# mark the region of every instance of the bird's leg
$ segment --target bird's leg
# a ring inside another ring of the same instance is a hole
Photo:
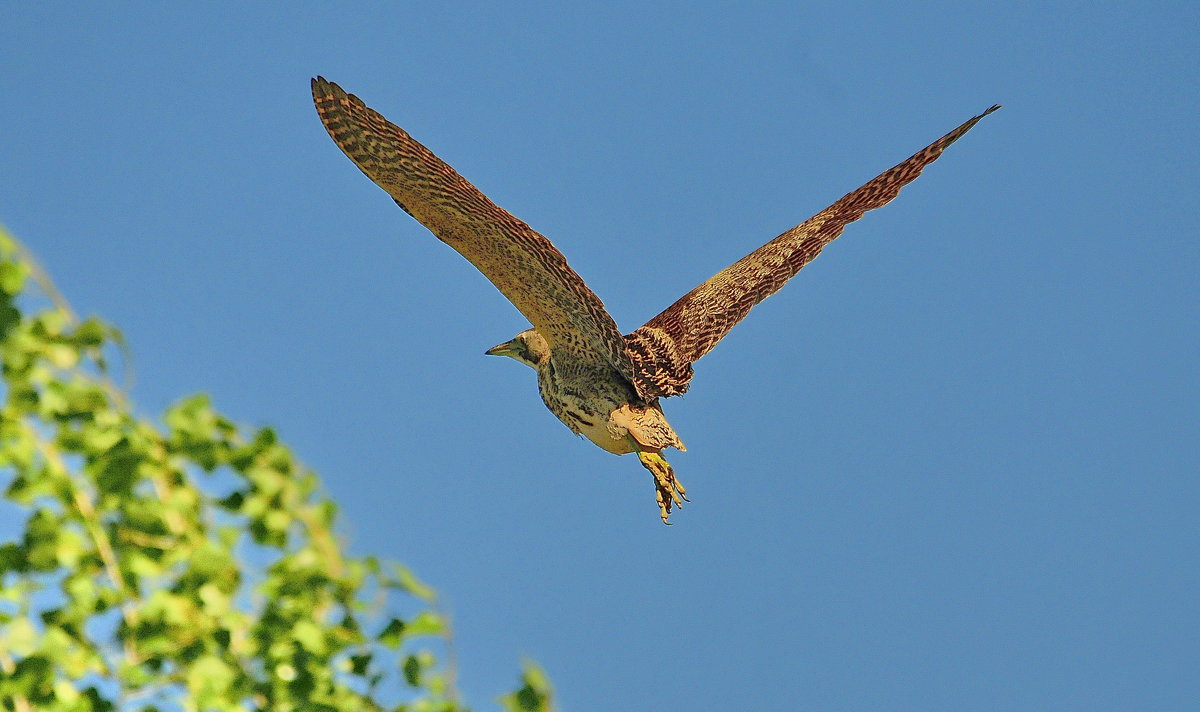
[[[688,500],[686,496],[686,490],[676,477],[671,466],[659,452],[652,452],[644,451],[631,439],[641,463],[654,476],[656,488],[656,497],[660,510],[661,519],[665,524],[669,524],[668,518],[673,505],[677,507],[682,507],[683,502]]]

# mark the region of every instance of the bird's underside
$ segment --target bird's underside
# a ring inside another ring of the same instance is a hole
[[[693,375],[692,363],[711,350],[752,307],[776,291],[843,231],[845,225],[890,201],[947,147],[998,106],[972,118],[932,144],[700,284],[634,332],[623,336],[599,299],[546,238],[497,205],[407,133],[337,85],[318,77],[312,81],[313,98],[320,118],[336,144],[369,178],[391,195],[398,205],[477,267],[531,322],[533,328],[487,353],[510,356],[536,369],[540,394],[547,407],[573,431],[615,455],[636,452],[641,462],[654,476],[661,518],[665,523],[673,506],[681,505],[685,493],[660,451],[668,447],[685,449],[659,408],[658,398],[685,393]]]

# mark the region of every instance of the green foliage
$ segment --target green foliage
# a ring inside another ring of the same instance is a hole
[[[78,322],[62,302],[28,315],[22,312],[26,282],[41,273],[11,238],[0,229],[0,361],[3,367],[3,402],[0,408],[0,485],[5,485],[0,519],[25,522],[18,537],[0,544],[0,707],[14,712],[128,710],[381,710],[445,712],[464,710],[453,685],[453,669],[439,662],[435,651],[448,650],[450,626],[435,606],[435,593],[401,565],[348,556],[336,535],[336,507],[322,494],[317,476],[302,465],[270,428],[248,433],[215,411],[205,396],[188,397],[168,410],[160,425],[136,415],[108,379],[104,352],[121,343],[117,330],[95,319]],[[539,669],[527,665],[521,689],[500,699],[505,710],[551,711],[549,686]],[[43,292],[58,296],[43,278]]]
[[[522,677],[522,687],[500,699],[505,712],[546,712],[552,709],[552,689],[548,679],[541,668],[532,663],[526,662]]]

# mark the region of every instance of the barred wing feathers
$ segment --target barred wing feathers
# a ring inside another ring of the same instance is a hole
[[[622,335],[601,302],[548,239],[491,201],[485,195],[415,139],[336,84],[319,77],[311,81],[313,97],[319,117],[337,146],[373,181],[391,195],[397,204],[442,240],[466,258],[506,296],[550,344],[553,351],[572,351],[576,356],[599,363],[609,363],[628,379],[632,368]]]
[[[984,117],[1000,107],[996,105],[969,120],[900,164],[888,170],[803,223],[792,228],[696,287],[625,339],[633,361],[634,381],[642,395],[647,398],[677,395],[686,391],[693,373],[691,364],[707,353],[758,303],[778,290],[825,247],[842,233],[846,225],[862,217],[866,211],[881,207],[897,196],[903,186],[912,181],[951,144],[963,135]]]

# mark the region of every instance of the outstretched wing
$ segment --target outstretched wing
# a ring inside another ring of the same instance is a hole
[[[847,224],[860,218],[866,211],[883,206],[897,196],[902,187],[916,178],[925,166],[938,158],[944,149],[968,131],[982,118],[1000,107],[996,105],[961,125],[910,158],[880,175],[798,226],[794,227],[717,274],[688,293],[625,339],[634,365],[635,383],[644,397],[679,395],[685,391],[692,376],[691,364],[712,349],[734,325],[744,318],[753,306],[778,290],[828,244],[840,235]]]
[[[397,204],[478,268],[529,320],[555,351],[569,351],[582,358],[612,365],[627,378],[632,371],[622,335],[601,302],[549,240],[497,205],[419,142],[337,85],[320,77],[312,80],[312,95],[320,118],[336,144],[369,178],[391,195]]]

